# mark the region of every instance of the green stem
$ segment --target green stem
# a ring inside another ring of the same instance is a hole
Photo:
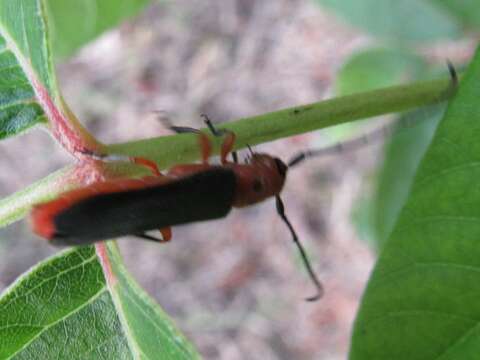
[[[454,91],[449,91],[451,82],[447,79],[419,82],[407,85],[395,86],[362,93],[339,97],[311,104],[286,109],[222,124],[222,127],[232,130],[237,136],[236,149],[243,148],[248,144],[254,145],[282,138],[349,122],[390,113],[400,112],[446,100]],[[137,141],[110,145],[107,150],[111,153],[122,154],[149,158],[156,161],[162,169],[179,162],[189,162],[199,158],[199,147],[195,135],[176,135],[174,136],[165,136]],[[217,138],[214,142],[218,151],[219,140]]]
[[[293,135],[370,117],[403,111],[440,102],[452,95],[453,91],[448,92],[450,81],[445,79],[392,87],[336,98],[312,104],[282,110],[224,124],[223,126],[235,132],[237,136],[236,149],[244,147],[247,143],[253,145]],[[192,161],[200,157],[199,146],[195,135],[184,134],[182,135],[167,136],[108,146],[108,151],[112,153],[143,157],[157,161],[162,169],[176,163]],[[31,205],[48,199],[62,191],[64,169],[0,201],[0,227],[22,218],[29,210]],[[139,167],[132,164],[122,167],[120,163],[110,163],[106,166],[113,172],[127,176],[138,175]],[[217,150],[221,139],[213,139]]]
[[[69,171],[72,167],[67,167],[53,173],[21,190],[2,199],[0,199],[0,228],[8,225],[23,218],[30,209],[33,204],[47,200],[63,189],[65,191],[63,178]]]

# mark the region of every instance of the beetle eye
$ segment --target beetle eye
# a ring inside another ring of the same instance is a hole
[[[263,190],[263,186],[260,180],[259,179],[255,179],[253,183],[253,190],[256,192],[261,192]]]

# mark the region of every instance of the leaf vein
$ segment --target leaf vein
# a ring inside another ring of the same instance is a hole
[[[371,287],[372,289],[383,286],[386,281],[391,281],[391,279],[403,273],[407,273],[412,270],[416,267],[447,267],[456,268],[469,271],[476,272],[480,272],[480,266],[467,265],[458,263],[450,262],[452,263],[444,262],[434,262],[436,261],[428,262],[419,262],[417,261],[390,272],[376,279],[375,285]]]
[[[387,318],[392,317],[399,317],[417,315],[439,315],[453,319],[465,320],[470,321],[477,324],[479,323],[479,319],[474,318],[467,316],[453,313],[434,310],[418,309],[410,309],[408,310],[403,310],[387,312],[385,314],[367,319],[366,319],[365,323],[365,327],[369,323],[380,321]]]
[[[38,104],[38,103],[35,98],[31,98],[29,99],[24,99],[17,101],[11,102],[11,103],[0,106],[0,111],[15,107],[19,105],[23,105],[27,106],[29,105]],[[22,111],[26,110],[23,108],[19,110]]]
[[[453,342],[448,346],[445,349],[445,350],[440,353],[439,356],[438,356],[434,359],[437,360],[443,357],[450,351],[453,347],[464,339],[471,333],[479,326],[479,322],[478,321],[466,331]]]
[[[405,224],[396,228],[394,232],[401,232],[411,230],[412,226],[422,225],[426,223],[435,222],[439,222],[439,221],[443,222],[447,221],[458,222],[480,223],[480,218],[478,217],[461,216],[445,215],[434,215],[430,216],[426,216],[409,221]]]
[[[44,332],[48,330],[52,327],[64,320],[70,316],[80,311],[88,305],[92,303],[102,295],[106,292],[108,292],[106,287],[104,287],[95,294],[87,301],[80,306],[67,313],[63,316],[49,324],[43,326],[42,329],[21,347],[7,358],[8,359],[12,358],[21,351],[25,349],[36,339],[41,336]]]
[[[24,297],[31,293],[35,290],[40,287],[44,284],[54,279],[58,279],[59,276],[69,273],[71,271],[75,270],[80,267],[82,267],[82,268],[87,264],[91,262],[96,260],[96,256],[94,255],[89,258],[76,265],[65,270],[59,272],[54,275],[55,276],[49,277],[44,279],[35,286],[31,288],[27,291],[21,294],[19,294],[10,299],[6,302],[5,306],[19,298]]]
[[[429,185],[431,181],[441,179],[442,177],[458,171],[462,171],[468,169],[480,167],[480,161],[473,161],[467,163],[445,168],[438,172],[429,174],[429,175],[417,180],[415,184],[413,189],[412,194],[419,191],[427,185]]]

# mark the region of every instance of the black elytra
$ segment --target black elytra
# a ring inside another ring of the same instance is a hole
[[[57,215],[53,219],[56,231],[55,236],[51,240],[54,244],[63,245],[88,245],[100,240],[135,234],[171,226],[225,217],[231,211],[236,184],[236,178],[234,172],[228,168],[212,167],[212,168],[165,184],[133,190],[129,189],[124,191],[96,195],[77,202]]]

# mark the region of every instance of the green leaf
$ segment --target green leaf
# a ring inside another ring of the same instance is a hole
[[[150,1],[148,0],[81,0],[47,0],[47,4],[52,32],[52,40],[55,56],[62,58],[71,55],[74,51],[106,30],[116,26],[123,20],[139,13]]]
[[[9,1],[0,1],[0,33],[6,45],[6,50],[15,57],[30,82],[37,81],[46,88],[47,92],[58,98],[58,91],[53,73],[53,68],[48,50],[46,27],[43,15],[43,3],[39,0],[31,0]]]
[[[398,131],[388,143],[385,153],[385,160],[378,177],[378,182],[374,197],[374,204],[371,210],[373,214],[373,224],[376,248],[380,250],[388,237],[408,196],[410,187],[419,164],[426,150],[432,139],[436,128],[444,111],[444,106],[440,105],[420,109],[404,115],[398,120],[400,123]],[[405,129],[402,123],[411,123],[415,125]]]
[[[68,150],[73,153],[86,148],[92,150],[102,147],[80,124],[64,102],[58,88],[49,48],[43,0],[20,0],[16,1],[4,0],[0,2],[0,139],[14,135],[48,119],[53,135]]]
[[[191,359],[199,357],[190,345],[172,324],[170,320],[127,275],[115,249],[110,244],[111,274],[108,284],[104,274],[109,274],[108,270],[104,271],[98,257],[93,247],[86,247],[69,250],[42,263],[23,276],[7,290],[0,299],[0,358],[31,359],[59,358],[64,359]]]
[[[476,54],[463,79],[456,97],[452,100],[414,179],[409,196],[390,237],[384,247],[370,279],[355,324],[351,350],[351,359],[477,359],[480,348],[480,335],[478,331],[478,319],[480,315],[480,304],[477,300],[480,295],[480,248],[478,241],[480,234],[480,192],[476,182],[480,175],[480,142],[480,125],[478,121],[480,88],[477,83],[480,76],[480,50]]]
[[[398,84],[415,77],[426,69],[426,65],[423,59],[411,53],[398,50],[383,48],[371,48],[358,52],[351,56],[339,71],[336,81],[336,87],[338,95],[346,95],[350,94]]]
[[[435,3],[440,7],[443,7],[454,16],[458,18],[462,23],[464,25],[469,26],[476,27],[477,31],[480,27],[480,3],[476,0],[431,0]]]
[[[381,248],[392,228],[405,201],[416,170],[419,162],[432,138],[438,122],[443,111],[436,105],[431,105],[404,115],[396,121],[400,123],[393,139],[389,144],[385,158],[385,164],[379,176],[378,185],[372,202],[364,198],[352,215],[356,228],[363,238],[367,240],[377,249]],[[413,78],[428,78],[434,75],[422,58],[409,52],[386,48],[370,48],[356,53],[343,65],[338,74],[336,86],[337,92],[343,95],[370,90],[391,85]],[[436,77],[446,72],[446,66],[435,72]]]
[[[444,104],[439,103],[424,107],[402,115],[397,121],[399,125],[395,134],[387,145],[383,164],[378,176],[370,219],[370,224],[373,228],[371,232],[373,241],[377,249],[381,249],[390,234],[409,193],[409,190],[420,161],[432,139],[438,123],[443,115],[445,108]],[[417,74],[417,77],[426,78],[438,75],[445,72],[445,66],[437,69],[427,68]]]
[[[50,72],[48,54],[44,51],[46,47],[45,24],[40,16],[32,14],[41,12],[40,3],[33,1],[0,1],[0,139],[17,134],[36,124],[46,121],[43,111],[35,99],[35,92],[32,86],[32,78],[38,79],[46,88],[52,89],[52,84],[48,75]]]
[[[354,25],[364,29],[374,36],[403,43],[432,41],[447,38],[454,38],[461,35],[461,28],[454,17],[442,8],[427,0],[361,0],[315,0],[320,4],[334,11]]]
[[[196,352],[175,327],[170,319],[137,284],[126,270],[116,247],[112,245],[108,247],[109,253],[109,257],[112,261],[112,270],[118,282],[113,288],[112,293],[114,297],[117,308],[123,317],[125,327],[128,327],[128,332],[131,337],[130,343],[135,344],[139,353],[143,354],[148,359],[189,359],[200,358]]]

